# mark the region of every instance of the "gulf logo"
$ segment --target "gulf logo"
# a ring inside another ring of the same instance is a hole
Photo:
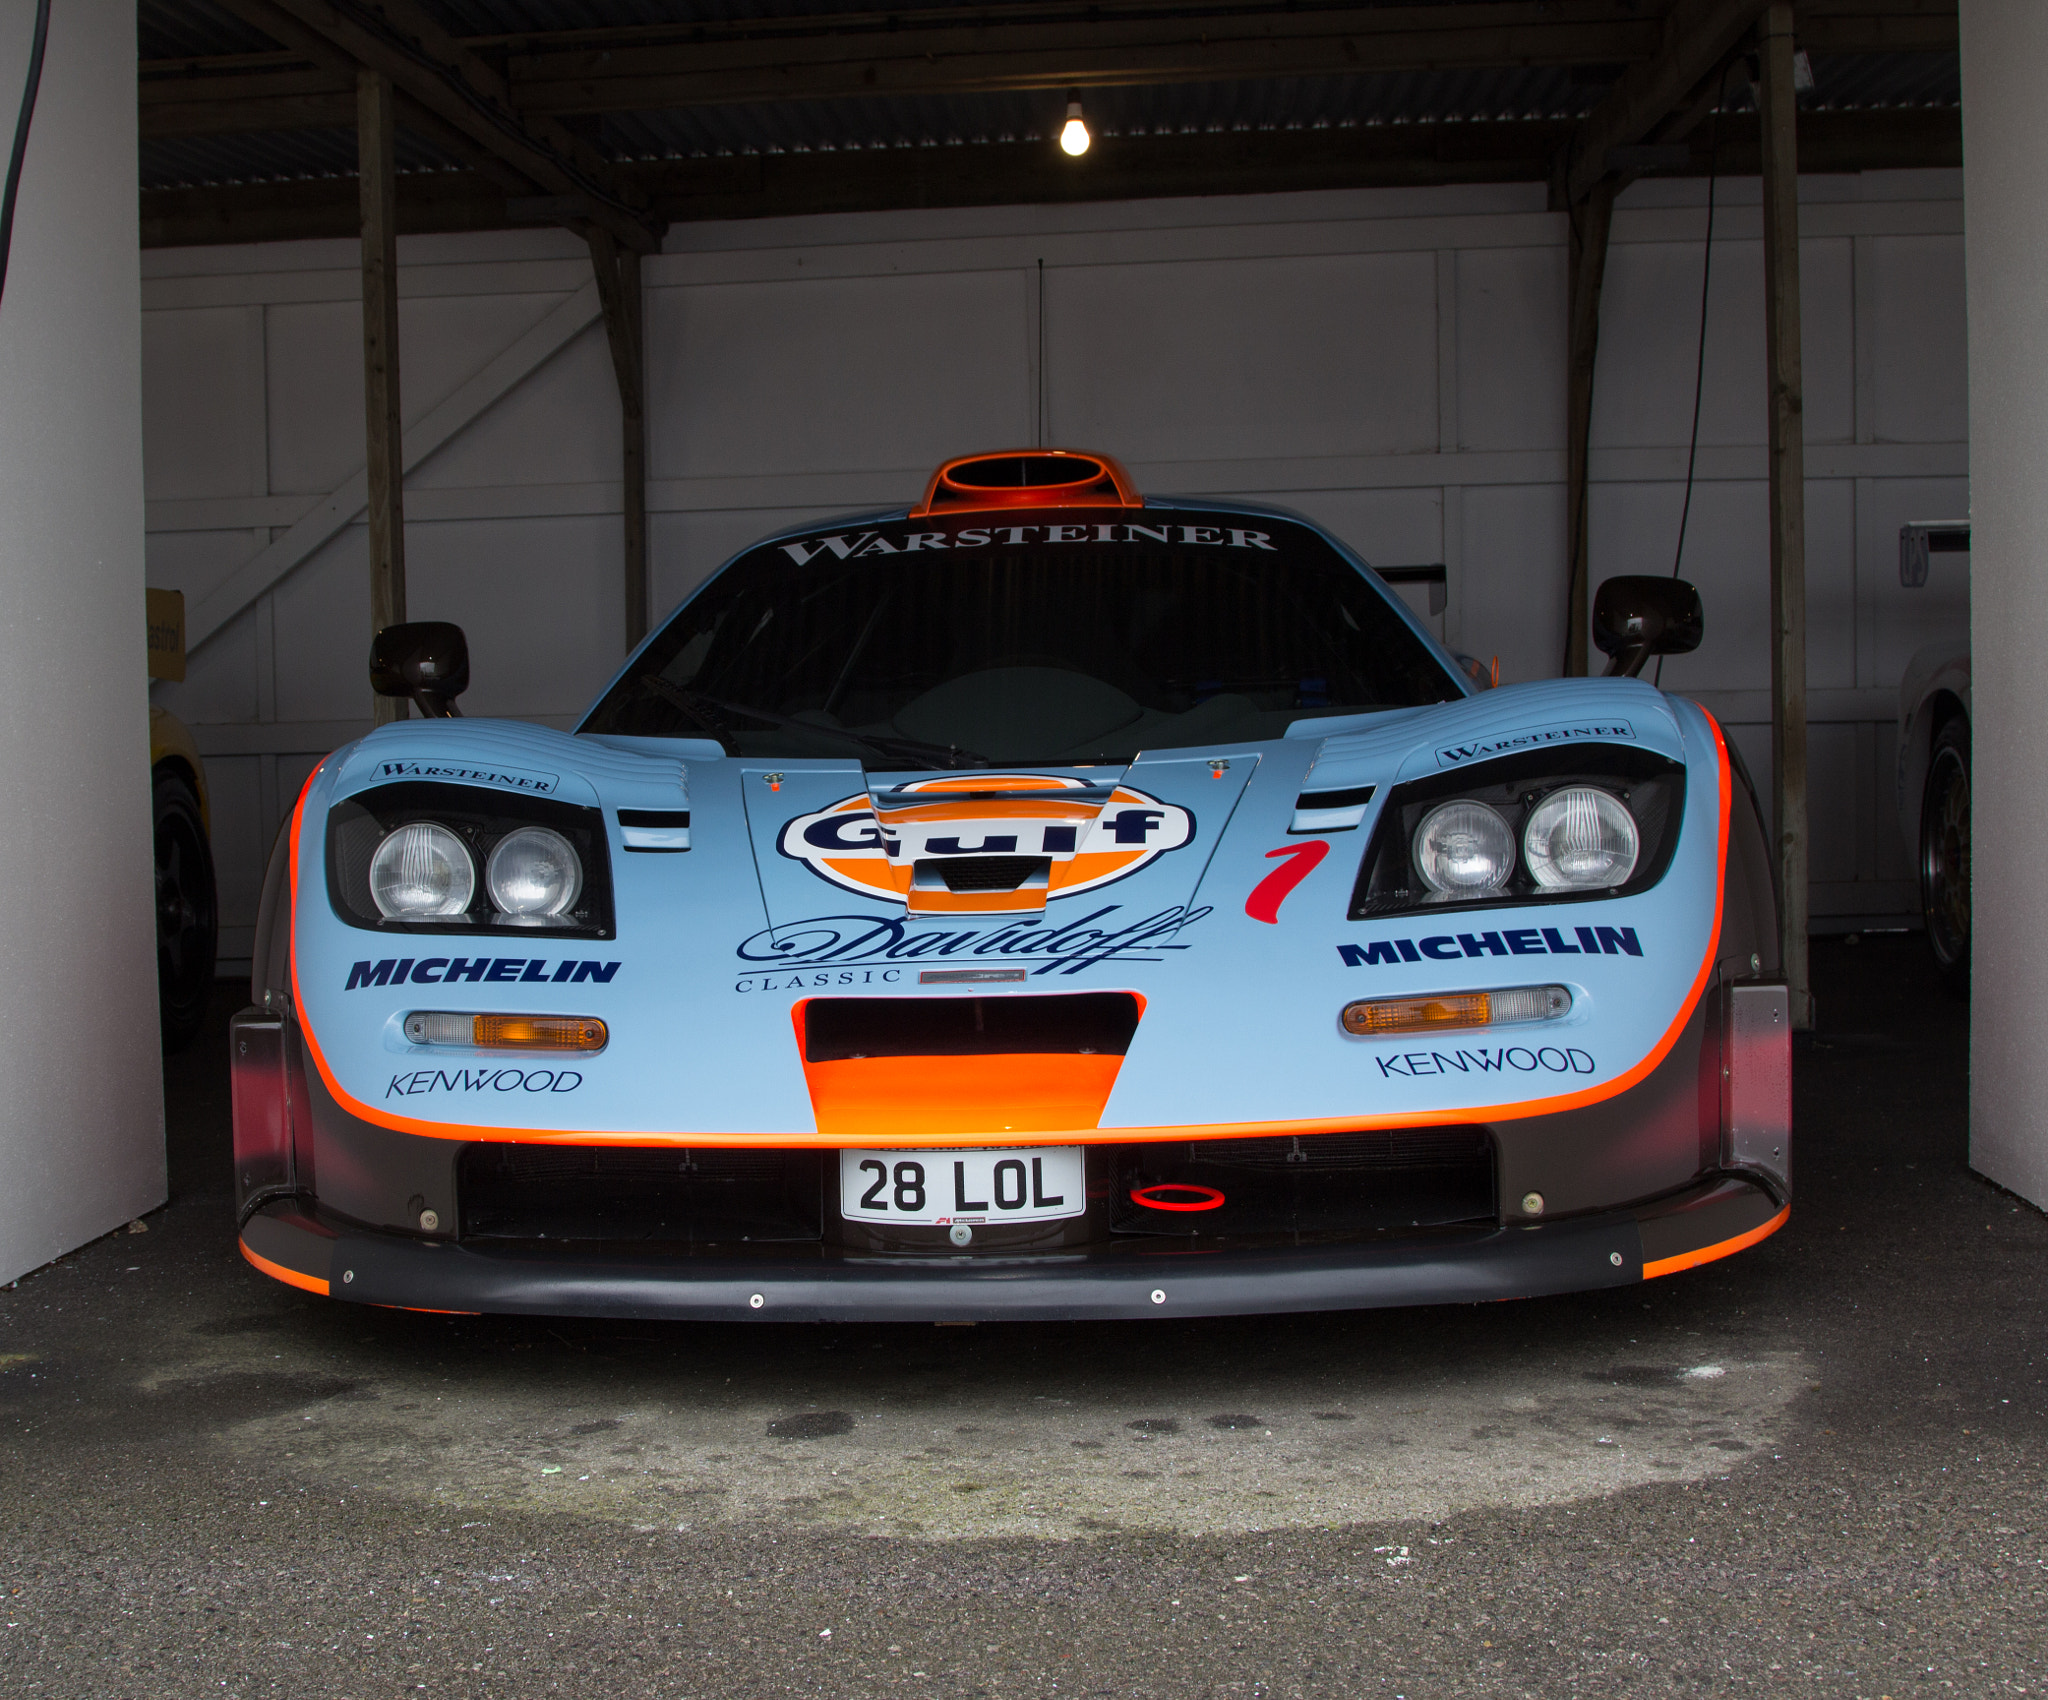
[[[1131,874],[1160,856],[1188,844],[1196,833],[1192,812],[1121,784],[1104,786],[1065,776],[977,774],[916,781],[875,796],[862,792],[785,823],[778,847],[827,881],[866,896],[915,902],[918,864],[1000,857],[1043,860],[1044,878],[1032,880],[1000,907],[1039,907],[1049,898],[1082,892]]]

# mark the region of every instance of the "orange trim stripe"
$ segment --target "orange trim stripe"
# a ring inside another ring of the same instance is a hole
[[[1726,867],[1730,827],[1731,777],[1725,736],[1715,716],[1701,708],[1716,744],[1719,799],[1713,926],[1695,979],[1672,1022],[1640,1063],[1606,1083],[1557,1096],[1420,1113],[1336,1116],[1291,1120],[1101,1128],[1093,1126],[1019,1133],[1009,1131],[949,1134],[943,1142],[950,1146],[1135,1143],[1316,1134],[1515,1120],[1579,1109],[1620,1095],[1641,1082],[1662,1063],[1693,1014],[1713,974],[1724,920]],[[317,1072],[336,1101],[356,1117],[395,1131],[446,1140],[631,1147],[796,1148],[831,1146],[838,1142],[813,1130],[754,1132],[694,1130],[625,1133],[588,1129],[524,1129],[423,1120],[394,1114],[350,1095],[334,1074],[315,1035],[297,979],[296,926],[300,833],[310,775],[293,813],[291,831],[292,966],[294,999],[303,1035]],[[867,1146],[913,1149],[932,1146],[930,1134],[877,1134],[865,1136]]]
[[[321,1296],[330,1296],[330,1281],[293,1270],[272,1261],[251,1250],[247,1243],[238,1238],[238,1246],[245,1260],[262,1273],[287,1284]]]
[[[1788,1220],[1790,1208],[1788,1203],[1769,1221],[1742,1234],[1706,1247],[1644,1264],[1641,1278],[1648,1280],[1684,1271],[1734,1255],[1760,1242],[1777,1231]]]

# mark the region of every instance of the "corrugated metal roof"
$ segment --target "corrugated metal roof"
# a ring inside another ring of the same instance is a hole
[[[150,190],[356,176],[357,140],[353,129],[251,133],[152,140],[141,149],[140,188]],[[404,172],[456,170],[460,162],[402,129],[397,138],[398,170]]]
[[[1563,70],[1512,70],[1284,79],[1091,89],[1083,101],[1090,125],[1104,137],[1359,127],[1435,120],[1576,118],[1591,110],[1605,89],[1573,82]],[[1045,139],[1057,131],[1065,110],[1065,95],[1043,91],[729,106],[605,115],[593,138],[612,157],[646,160],[724,155],[957,146]]]
[[[1260,79],[1096,89],[1084,96],[1090,123],[1105,137],[1352,128],[1403,124],[1575,119],[1592,110],[1609,90],[1598,69],[1503,68]],[[570,122],[608,157],[633,160],[960,146],[1044,139],[1056,131],[1064,111],[1063,95],[1042,91],[728,105],[612,114]],[[425,0],[453,33],[470,36],[872,11],[872,0]],[[146,140],[140,149],[144,188],[349,175],[356,159],[352,133],[345,129]],[[1816,87],[1801,103],[1812,110],[1858,110],[1959,105],[1959,59],[1954,53],[1823,56],[1814,61]],[[138,29],[144,58],[259,52],[273,45],[210,0],[139,0]],[[401,130],[402,170],[450,169],[457,162]],[[953,0],[913,0],[914,5],[950,4]]]
[[[212,57],[276,51],[279,44],[209,0],[137,0],[138,55],[143,61],[197,57]]]
[[[1957,107],[1961,104],[1959,55],[1952,53],[1815,56],[1812,61],[1816,86],[1801,104],[1825,110],[1855,110],[1920,107]]]

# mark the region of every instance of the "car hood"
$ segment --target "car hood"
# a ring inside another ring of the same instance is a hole
[[[388,1126],[448,1136],[766,1143],[819,1137],[799,1039],[804,1003],[820,997],[1018,996],[1116,989],[1138,998],[1144,1012],[1098,1124],[1149,1138],[1202,1129],[1354,1126],[1520,1114],[1621,1090],[1659,1059],[1708,978],[1718,937],[1727,791],[1721,734],[1701,709],[1634,681],[1568,680],[1509,687],[1438,706],[1300,724],[1267,743],[1143,754],[1127,766],[876,774],[848,761],[679,756],[656,740],[610,740],[491,720],[403,721],[334,753],[307,783],[293,826],[293,954],[297,1008],[323,1079],[348,1107]],[[1627,898],[1351,921],[1351,890],[1386,794],[1401,782],[1524,750],[1589,741],[1640,745],[1686,765],[1686,809],[1670,868],[1652,889]],[[329,901],[321,824],[334,802],[400,779],[554,797],[605,811],[617,924],[615,940],[473,939],[517,967],[483,985],[377,984],[374,969],[437,942],[349,925]],[[1336,1020],[1347,999],[1553,981],[1573,987],[1573,1020],[1525,1060],[1497,1042],[1355,1040]],[[412,1007],[596,1014],[612,1025],[607,1050],[547,1078],[489,1055],[433,1055],[404,1042],[401,1017]],[[645,856],[627,847],[619,812],[688,809],[689,851]],[[1419,953],[1399,941],[1459,939],[1469,928],[1480,950]],[[566,984],[551,965],[574,958],[601,968]],[[1371,800],[1331,813],[1317,800],[1370,789]]]

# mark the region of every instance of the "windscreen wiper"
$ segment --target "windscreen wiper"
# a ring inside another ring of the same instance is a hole
[[[702,711],[702,705],[782,727],[840,737],[861,745],[881,755],[912,759],[937,757],[926,764],[949,767],[989,765],[988,758],[971,751],[915,739],[860,733],[727,701],[680,687],[658,674],[642,674],[642,682],[690,716],[695,723],[707,729],[724,744],[727,738]]]

